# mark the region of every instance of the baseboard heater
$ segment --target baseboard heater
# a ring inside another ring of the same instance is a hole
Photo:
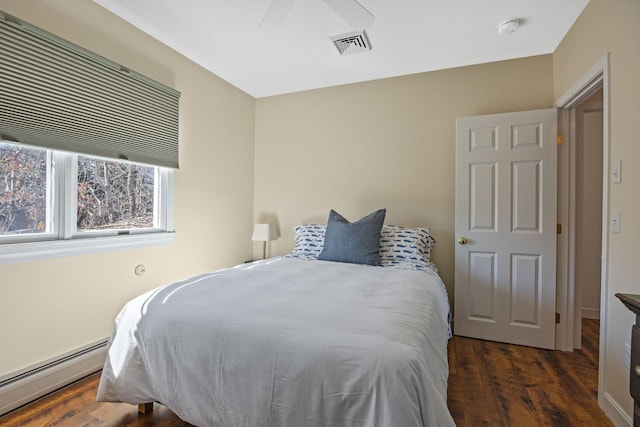
[[[0,416],[88,375],[102,369],[107,353],[107,339],[87,345],[81,348],[0,378]]]

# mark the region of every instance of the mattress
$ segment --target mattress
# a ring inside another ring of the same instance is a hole
[[[202,426],[454,426],[446,402],[448,370],[447,353],[449,307],[445,287],[436,272],[278,257],[194,277],[150,291],[128,302],[117,316],[98,390],[98,401],[137,403],[162,402],[186,422]]]

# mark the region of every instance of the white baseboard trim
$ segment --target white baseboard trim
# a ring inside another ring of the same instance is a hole
[[[600,319],[600,309],[598,308],[590,308],[582,307],[581,311],[582,313],[582,318],[593,319]]]
[[[15,373],[0,378],[0,416],[88,375],[102,369],[107,353],[107,340],[102,340]]]
[[[616,427],[631,427],[633,424],[633,420],[622,408],[609,394],[605,392],[599,396],[599,405],[610,419]]]

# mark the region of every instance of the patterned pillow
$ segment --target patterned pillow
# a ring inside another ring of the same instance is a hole
[[[408,264],[418,267],[426,267],[432,265],[429,261],[431,248],[435,245],[435,240],[430,234],[430,229],[426,228],[407,228],[399,226],[388,225],[383,227],[381,232],[380,249],[380,257],[381,265],[385,267],[392,266],[397,266],[403,264]]]
[[[311,224],[295,226],[294,230],[296,235],[296,245],[289,255],[290,257],[314,260],[318,257],[324,245],[324,237],[326,230],[326,225]]]
[[[384,225],[381,230],[380,251],[380,265],[384,267],[404,267],[430,271],[436,269],[430,261],[430,251],[437,241],[430,235],[430,228],[409,228],[391,225]],[[314,224],[300,225],[294,228],[296,235],[296,244],[294,248],[287,256],[301,259],[316,260],[324,245],[324,235],[326,231],[326,225]]]

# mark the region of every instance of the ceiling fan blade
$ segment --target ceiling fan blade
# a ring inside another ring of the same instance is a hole
[[[365,29],[369,27],[374,22],[375,18],[370,12],[355,0],[323,0],[326,4],[348,24],[356,30]]]
[[[272,0],[271,4],[267,10],[259,26],[260,29],[264,31],[275,31],[281,27],[289,12],[293,4],[294,0]]]

